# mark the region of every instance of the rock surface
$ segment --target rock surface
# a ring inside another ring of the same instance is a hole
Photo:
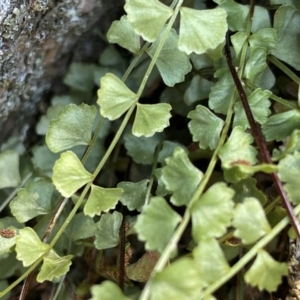
[[[88,38],[82,39],[83,35],[91,30],[95,24],[99,24],[99,30],[107,30],[111,22],[118,17],[123,5],[124,0],[115,0],[111,1],[103,0],[0,0],[0,129],[0,145],[11,135],[15,133],[19,134],[26,131],[29,126],[34,123],[33,117],[37,112],[37,105],[45,93],[50,90],[52,81],[65,73],[68,64],[74,56],[73,50],[81,38],[81,43],[88,42]],[[100,49],[96,50],[100,53]]]

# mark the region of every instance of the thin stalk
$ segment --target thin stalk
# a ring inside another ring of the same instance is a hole
[[[20,189],[21,188],[25,185],[32,176],[32,172],[31,172],[29,173],[28,173],[19,186],[15,189],[14,190],[4,201],[0,207],[0,212],[6,207],[15,196]]]
[[[291,109],[295,109],[297,108],[296,105],[287,100],[277,96],[272,93],[270,97],[270,99],[271,99]],[[243,79],[243,81],[246,85],[248,87],[252,90],[254,90],[258,88],[251,82],[247,79]]]
[[[224,284],[234,276],[247,264],[255,257],[260,249],[262,249],[276,237],[289,223],[289,218],[288,216],[283,219],[267,234],[250,249],[235,265],[230,268],[230,270],[221,276],[204,291],[200,298],[201,299],[205,299],[212,294],[217,290]],[[294,210],[294,212],[297,216],[300,212],[300,204]]]
[[[247,96],[245,92],[239,77],[233,64],[229,47],[228,38],[225,47],[225,54],[226,60],[234,81],[240,97],[246,115],[252,131],[252,133],[255,139],[256,143],[259,148],[262,155],[263,161],[268,164],[272,164],[271,156],[268,150],[263,136],[259,127],[254,118],[250,107],[248,101]],[[299,222],[296,217],[293,211],[293,208],[284,190],[281,182],[278,177],[277,173],[272,173],[271,176],[277,191],[280,196],[282,200],[283,205],[286,209],[289,216],[292,224],[297,234],[298,238],[300,238],[300,227]]]
[[[299,85],[300,80],[298,76],[289,69],[288,67],[275,57],[271,55],[269,55],[268,58],[269,61],[271,62],[287,75],[290,78],[298,85]]]

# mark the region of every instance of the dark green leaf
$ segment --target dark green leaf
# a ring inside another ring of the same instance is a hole
[[[125,205],[130,211],[137,209],[137,210],[141,210],[145,202],[146,193],[149,180],[146,179],[135,183],[131,182],[120,182],[117,186],[117,187],[122,189],[123,191],[122,196],[121,194],[120,200],[124,206]]]
[[[96,239],[95,239],[94,243],[97,249],[101,250],[104,249],[115,247],[119,242],[119,231],[122,221],[122,216],[123,215],[116,211],[111,214],[110,213],[104,214],[102,215],[100,220],[97,224],[97,228],[95,234]]]

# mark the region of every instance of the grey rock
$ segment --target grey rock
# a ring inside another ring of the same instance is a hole
[[[86,38],[82,38],[96,23],[100,26],[99,30],[106,30],[122,8],[124,0],[0,0],[0,7],[0,138],[0,144],[11,135],[15,133],[20,133],[34,123],[33,117],[37,112],[37,106],[47,91],[51,90],[51,84],[54,79],[64,74],[67,66],[75,55],[73,51],[80,40],[80,51],[89,52],[89,33]]]

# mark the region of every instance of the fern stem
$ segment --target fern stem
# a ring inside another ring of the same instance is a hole
[[[231,267],[230,271],[224,274],[206,289],[201,296],[200,299],[204,299],[209,296],[229,280],[235,275],[248,263],[254,258],[259,250],[263,248],[277,236],[290,222],[288,216],[283,219],[267,234],[250,249],[235,265]],[[294,212],[297,216],[300,212],[300,204],[294,210]]]

